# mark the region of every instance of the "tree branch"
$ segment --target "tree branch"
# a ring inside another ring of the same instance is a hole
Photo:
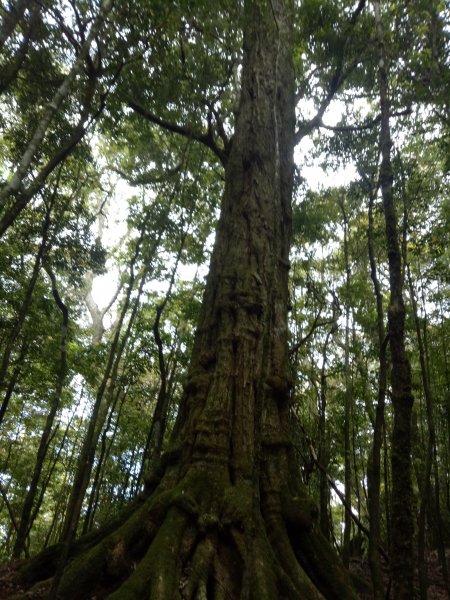
[[[317,126],[321,125],[323,116],[334,97],[346,79],[357,66],[359,63],[359,58],[350,64],[347,70],[343,71],[341,66],[337,68],[330,82],[328,93],[322,101],[314,117],[301,125],[295,134],[294,138],[296,146],[306,135],[309,135]]]
[[[8,229],[34,196],[42,187],[48,177],[58,165],[62,164],[86,134],[90,127],[98,118],[103,111],[106,105],[106,100],[115,82],[118,78],[123,67],[123,62],[118,67],[111,81],[107,90],[100,97],[100,101],[98,107],[91,113],[94,96],[97,83],[98,71],[93,72],[91,71],[82,102],[83,107],[78,122],[72,129],[66,140],[55,154],[48,161],[41,169],[27,188],[21,189],[15,194],[16,200],[4,213],[0,220],[0,237]]]
[[[302,138],[306,136],[322,122],[322,118],[335,95],[344,82],[357,66],[361,57],[356,58],[344,71],[344,59],[347,47],[351,38],[351,33],[347,30],[353,28],[365,5],[366,0],[360,0],[356,8],[353,12],[348,22],[348,26],[345,32],[345,40],[343,46],[342,52],[335,70],[328,87],[328,91],[326,95],[323,99],[314,117],[301,125],[295,134],[294,139],[296,145],[300,142]]]
[[[312,335],[317,328],[327,325],[334,324],[337,320],[334,318],[319,322],[319,319],[321,315],[322,310],[320,309],[313,322],[308,333],[297,342],[289,351],[289,355],[291,356],[300,349]]]
[[[13,507],[9,501],[8,496],[1,483],[0,484],[0,495],[3,499],[9,515],[11,520],[11,522],[17,534],[18,530],[18,525],[17,520],[15,516]]]
[[[35,156],[38,149],[46,135],[51,122],[53,118],[60,108],[63,101],[67,96],[71,87],[77,76],[81,72],[92,43],[112,7],[112,0],[105,0],[92,26],[88,36],[69,72],[54,94],[51,100],[47,105],[43,115],[36,128],[32,137],[27,146],[15,171],[9,180],[0,191],[0,202],[4,203],[10,196],[18,192]]]
[[[325,129],[336,132],[340,132],[361,131],[373,128],[376,125],[380,122],[381,118],[381,114],[376,115],[378,116],[366,121],[360,125],[336,126],[331,126],[324,124],[322,119],[318,125],[318,126]],[[391,113],[391,117],[396,117],[410,115],[412,112],[411,108],[407,108],[402,111]]]
[[[206,133],[201,133],[187,127],[181,126],[161,118],[148,110],[139,103],[128,97],[127,103],[129,107],[150,122],[154,123],[162,128],[172,132],[197,141],[208,147],[219,159],[223,166],[225,166],[228,158],[228,151],[219,147],[215,141],[211,129]]]

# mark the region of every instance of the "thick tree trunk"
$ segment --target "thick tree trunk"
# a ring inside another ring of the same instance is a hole
[[[295,105],[291,42],[292,4],[287,0],[248,0],[245,4],[244,56],[240,105],[232,148],[227,165],[222,210],[186,387],[170,447],[163,457],[159,479],[153,481],[153,493],[137,505],[130,517],[117,528],[110,527],[108,535],[92,537],[82,543],[93,546],[73,560],[65,570],[58,589],[58,597],[65,600],[89,597],[129,600],[215,599],[234,598],[261,600],[333,598],[343,600],[356,597],[342,566],[319,533],[312,530],[316,509],[301,488],[297,459],[290,438],[287,330],[288,282]],[[40,562],[49,570],[50,558]]]

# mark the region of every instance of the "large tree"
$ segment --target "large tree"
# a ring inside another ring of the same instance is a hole
[[[89,594],[113,599],[230,598],[274,599],[355,598],[348,576],[321,535],[312,527],[317,511],[302,487],[298,459],[291,440],[290,405],[291,388],[287,345],[288,283],[295,134],[295,85],[293,63],[293,35],[294,3],[289,0],[248,0],[244,3],[241,89],[232,144],[225,161],[225,185],[218,228],[187,380],[171,441],[158,469],[147,476],[147,490],[132,509],[105,533],[89,536],[62,552],[72,557],[63,571],[58,572],[52,594],[61,599],[87,598]],[[22,571],[23,582],[53,576],[59,552],[53,549],[28,564]]]

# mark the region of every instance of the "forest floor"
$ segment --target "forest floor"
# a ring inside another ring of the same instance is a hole
[[[441,568],[436,553],[433,552],[428,555],[428,576],[429,580],[428,595],[428,600],[450,600],[446,590]],[[5,600],[24,591],[15,580],[17,562],[7,562],[0,566],[0,600]],[[370,572],[368,562],[366,558],[351,558],[350,570],[370,584]],[[39,589],[28,595],[29,600],[44,600],[48,587],[44,585]],[[385,587],[387,588],[389,584],[389,574],[387,569],[385,569]],[[359,600],[371,600],[371,595],[362,595]],[[418,581],[416,581],[416,597],[419,598],[419,590]],[[450,549],[447,554],[447,558],[450,559]]]

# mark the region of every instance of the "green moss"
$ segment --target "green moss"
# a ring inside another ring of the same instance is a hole
[[[92,585],[98,581],[102,573],[106,570],[108,554],[108,538],[100,544],[84,553],[75,559],[69,564],[64,573],[58,588],[58,597],[73,600],[86,598],[92,589]]]
[[[234,525],[242,528],[250,522],[252,514],[253,496],[253,491],[252,486],[248,483],[242,482],[234,486],[227,486],[223,495],[222,524],[225,526]]]
[[[178,553],[183,533],[187,523],[187,516],[181,511],[177,509],[170,509],[149,549],[149,550],[137,567],[120,588],[109,596],[109,600],[142,600],[142,598],[150,598],[150,600],[161,600],[174,598],[178,588],[179,575],[178,562]]]
[[[213,566],[214,555],[216,551],[216,536],[209,536],[200,541],[195,550],[189,569],[189,575],[184,593],[188,598],[194,597],[196,591],[195,599],[200,598],[202,593],[206,594],[208,578]]]
[[[57,561],[62,551],[62,544],[57,544],[44,550],[35,557],[25,563],[19,569],[21,581],[27,584],[47,578],[53,575],[57,565]]]
[[[276,568],[276,560],[269,541],[264,532],[263,528],[259,528],[257,537],[254,544],[252,566],[252,599],[257,600],[271,600],[279,597],[277,585]]]

